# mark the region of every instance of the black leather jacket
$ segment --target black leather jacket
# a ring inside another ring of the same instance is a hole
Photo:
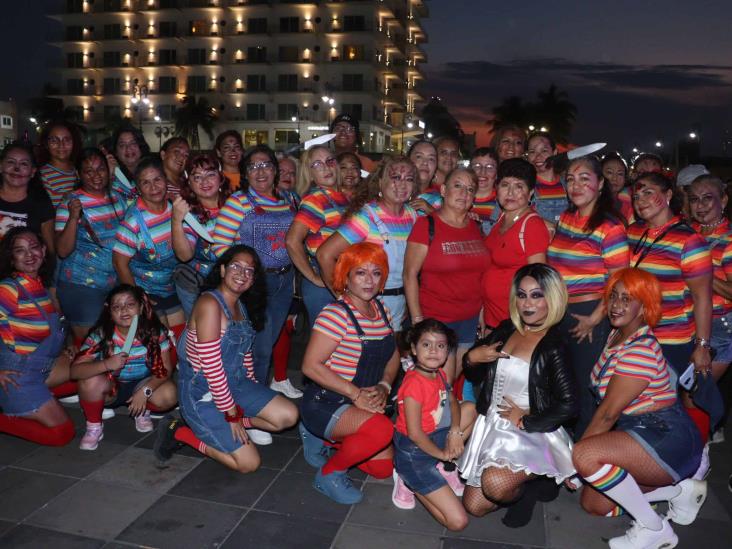
[[[531,356],[528,382],[529,390],[530,413],[523,418],[524,429],[528,432],[551,432],[575,417],[578,411],[578,400],[575,379],[564,343],[561,337],[557,326],[552,326],[536,346]],[[467,353],[463,357],[463,369],[466,379],[474,383],[478,413],[485,414],[490,406],[493,391],[497,362],[468,364]],[[498,341],[505,343],[514,332],[515,328],[509,319],[501,323],[490,335],[477,342],[473,347],[492,344]]]

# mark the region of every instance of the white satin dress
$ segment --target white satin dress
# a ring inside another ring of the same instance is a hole
[[[528,387],[529,363],[519,358],[511,356],[498,360],[492,395],[491,404],[485,415],[479,414],[474,426],[472,434],[458,463],[458,468],[469,486],[480,487],[482,472],[489,467],[509,468],[513,472],[523,471],[527,474],[534,474],[552,477],[559,484],[576,473],[571,458],[573,443],[563,427],[548,433],[534,432],[530,433],[519,429],[506,419],[500,418],[497,410],[507,395],[517,406],[529,410],[529,396]]]

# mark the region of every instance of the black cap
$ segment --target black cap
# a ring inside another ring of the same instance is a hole
[[[355,118],[348,114],[343,113],[336,116],[332,122],[330,126],[330,132],[333,133],[334,127],[340,122],[345,122],[351,125],[355,129],[356,134],[360,134],[359,125],[359,121]]]

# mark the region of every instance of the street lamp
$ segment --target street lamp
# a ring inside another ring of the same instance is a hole
[[[688,134],[688,137],[693,140],[697,138],[697,134],[693,131]]]
[[[146,106],[150,104],[148,96],[149,91],[147,86],[145,84],[138,86],[138,79],[134,79],[134,85],[131,92],[131,103],[136,106],[133,108],[138,112],[139,118],[139,126],[142,131],[142,121],[143,115],[141,107],[137,104],[141,103]]]
[[[656,141],[655,143],[655,147],[660,149],[661,148],[663,147],[663,143],[660,141]]]

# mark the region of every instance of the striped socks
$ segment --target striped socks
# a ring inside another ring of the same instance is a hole
[[[660,531],[663,527],[662,521],[658,514],[654,511],[632,476],[623,468],[609,464],[604,464],[593,474],[584,479],[597,490],[614,501],[628,512],[638,523],[651,530]]]

